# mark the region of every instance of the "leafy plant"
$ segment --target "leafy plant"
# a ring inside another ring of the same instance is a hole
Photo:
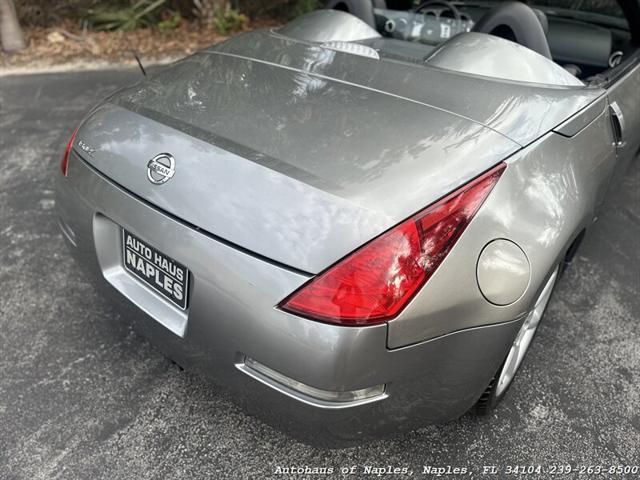
[[[182,17],[180,13],[176,11],[174,12],[167,11],[163,13],[162,21],[158,22],[157,27],[161,30],[170,30],[179,27],[182,21]]]
[[[240,29],[245,26],[248,20],[246,16],[234,9],[227,7],[218,7],[214,12],[211,21],[212,24],[220,34],[224,36],[228,35],[231,31]]]
[[[113,7],[102,7],[88,11],[86,18],[91,27],[97,30],[122,31],[130,31],[142,27],[147,27],[153,24],[156,17],[160,9],[167,0],[139,0],[138,2],[129,7],[123,7],[114,9]]]
[[[296,17],[310,12],[318,9],[321,5],[319,0],[295,0],[293,7],[293,16]]]
[[[218,6],[218,2],[215,0],[193,0],[193,7],[192,12],[196,19],[200,22],[204,24],[210,24],[213,17],[215,11]]]

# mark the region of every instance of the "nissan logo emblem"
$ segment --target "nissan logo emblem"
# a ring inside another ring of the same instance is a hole
[[[175,172],[175,159],[171,154],[165,153],[160,153],[148,162],[147,167],[147,176],[150,182],[157,185],[164,184],[174,176]]]

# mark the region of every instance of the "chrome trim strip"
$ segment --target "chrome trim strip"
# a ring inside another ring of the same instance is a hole
[[[73,247],[77,248],[78,246],[75,233],[71,227],[59,216],[58,219],[58,225],[61,232],[64,236],[70,243]]]
[[[235,363],[236,368],[254,379],[294,399],[311,406],[326,409],[344,409],[380,401],[388,397],[385,384],[353,391],[329,391],[315,388],[290,378],[244,355],[240,355],[240,360]]]

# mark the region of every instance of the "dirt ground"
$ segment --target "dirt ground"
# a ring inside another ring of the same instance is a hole
[[[148,28],[135,30],[130,32],[99,32],[83,30],[70,21],[55,28],[32,27],[24,29],[24,35],[29,47],[20,52],[9,54],[0,50],[0,72],[19,69],[41,70],[68,65],[74,65],[75,69],[82,69],[83,64],[113,65],[117,64],[132,65],[136,63],[134,51],[145,64],[162,63],[182,57],[228,38],[219,34],[215,29],[195,23],[184,22],[177,29],[165,30]],[[249,22],[244,30],[249,30],[281,25],[277,20],[261,20]]]

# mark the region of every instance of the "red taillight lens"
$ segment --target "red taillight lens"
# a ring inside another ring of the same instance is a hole
[[[62,174],[66,177],[67,175],[69,158],[77,132],[77,128],[73,133],[66,146],[65,152],[61,162],[61,168]]]
[[[500,164],[484,174],[365,245],[305,284],[278,306],[283,310],[312,319],[345,325],[369,325],[384,322],[396,316],[432,275],[452,248],[506,168],[506,164]]]

